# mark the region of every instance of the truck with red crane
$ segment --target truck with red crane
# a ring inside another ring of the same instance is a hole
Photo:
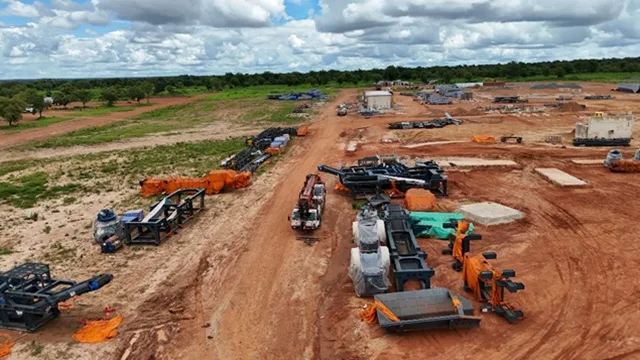
[[[325,203],[326,195],[325,182],[316,174],[310,174],[306,176],[304,185],[299,194],[298,201],[295,205],[289,218],[291,224],[291,228],[295,230],[316,230],[321,224],[322,211]]]

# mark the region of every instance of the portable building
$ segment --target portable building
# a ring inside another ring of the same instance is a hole
[[[392,108],[392,94],[387,91],[366,91],[365,94],[364,99],[367,109],[371,110],[376,109],[388,109]]]
[[[640,93],[640,84],[623,83],[619,83],[621,84],[618,84],[618,91],[634,93]]]
[[[581,123],[576,124],[575,134],[575,138],[580,139],[627,139],[631,138],[635,119],[633,115],[611,116],[598,115],[589,117],[587,124]]]

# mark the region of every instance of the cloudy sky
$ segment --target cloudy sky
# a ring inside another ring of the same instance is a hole
[[[640,0],[0,0],[0,78],[151,76],[189,74],[222,74],[226,72],[278,72],[385,67],[389,65],[426,66],[586,58],[640,56]]]

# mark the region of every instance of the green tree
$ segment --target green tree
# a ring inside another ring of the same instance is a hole
[[[155,86],[153,83],[146,81],[148,82],[144,82],[141,86],[145,94],[147,101],[147,103],[150,103],[150,97],[154,94]]]
[[[165,89],[166,90],[168,94],[172,95],[176,95],[178,92],[176,87],[172,85],[167,85]]]
[[[65,91],[58,91],[53,94],[54,102],[55,105],[62,105],[65,109],[69,103],[73,102],[75,97],[70,93],[68,93]]]
[[[143,88],[139,86],[134,86],[127,89],[127,97],[131,99],[131,100],[135,100],[136,102],[140,103],[141,100],[145,98],[146,94]]]
[[[398,69],[394,66],[388,66],[384,71],[384,75],[385,80],[390,81],[397,80],[398,76],[399,78],[399,73]]]
[[[28,104],[33,107],[34,111],[38,112],[40,118],[42,118],[42,112],[49,106],[49,102],[45,102],[43,95],[39,94],[37,90],[33,89],[28,89],[25,94],[25,99]]]
[[[4,121],[8,122],[10,126],[16,125],[22,118],[22,114],[25,109],[27,105],[24,101],[17,97],[12,98],[0,97],[0,118],[4,119]]]
[[[113,106],[115,101],[117,101],[118,97],[118,92],[116,88],[110,87],[111,88],[106,88],[101,91],[101,97],[106,103],[106,105],[110,107]]]
[[[559,79],[563,79],[566,74],[566,70],[562,67],[559,66],[554,69],[553,74]]]
[[[75,91],[74,97],[79,101],[82,103],[83,107],[86,107],[86,103],[90,101],[92,97],[92,94],[90,90],[86,89],[80,89]]]

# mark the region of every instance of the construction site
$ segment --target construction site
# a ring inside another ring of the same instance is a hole
[[[46,128],[0,137],[7,140],[0,152],[0,178],[1,184],[18,184],[36,169],[56,181],[46,194],[24,207],[11,192],[0,205],[0,248],[8,250],[0,258],[0,341],[8,359],[32,359],[37,344],[44,359],[472,359],[640,359],[637,258],[640,247],[629,234],[640,206],[634,199],[640,192],[640,152],[637,93],[620,91],[610,98],[611,84],[476,83],[423,89],[401,94],[385,81],[384,86],[338,90],[328,96],[314,90],[305,93],[268,95],[269,103],[304,100],[293,112],[309,114],[292,122],[247,121],[248,100],[234,100],[201,109],[224,120],[189,129],[95,146],[12,148],[58,135]],[[102,321],[104,339],[86,328],[93,321]],[[158,157],[166,160],[158,166],[150,160]],[[109,124],[108,119],[95,119],[95,124]],[[64,188],[68,197],[53,197]]]

